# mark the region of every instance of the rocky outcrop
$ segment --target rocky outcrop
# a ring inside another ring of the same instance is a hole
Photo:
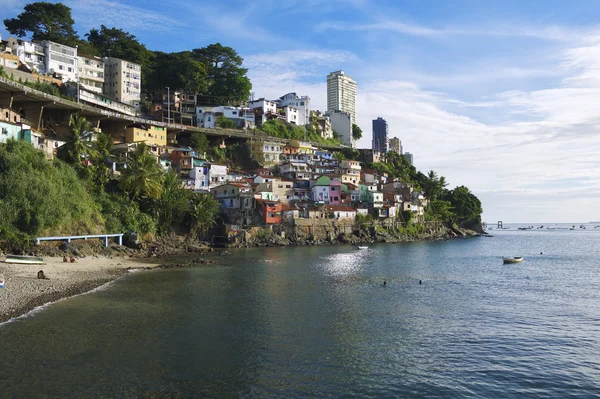
[[[403,229],[372,227],[360,229],[352,228],[340,229],[336,226],[332,225],[328,228],[320,229],[306,229],[280,228],[278,234],[271,228],[252,228],[241,234],[236,235],[227,246],[240,248],[249,247],[288,246],[324,246],[341,244],[384,243],[407,242],[427,240],[445,240],[455,238],[460,238],[481,235],[472,230],[442,226],[434,228],[415,227],[408,229]]]

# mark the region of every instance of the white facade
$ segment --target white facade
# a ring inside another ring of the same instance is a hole
[[[355,81],[350,77],[344,74],[342,70],[331,72],[327,77],[327,108],[329,112],[334,111],[339,111],[348,112],[351,117],[351,123],[356,123],[356,100],[357,86]],[[335,127],[332,129],[336,130]]]
[[[104,61],[98,57],[89,57],[78,55],[78,76],[80,85],[85,88],[93,92],[101,94],[103,90],[104,78]]]
[[[46,50],[46,74],[59,74],[63,82],[72,81],[77,81],[77,71],[78,65],[77,48],[67,46],[49,41],[46,41],[42,43]]]
[[[226,165],[211,164],[207,163],[200,166],[194,166],[190,171],[190,177],[194,182],[194,191],[210,191],[216,187],[222,185],[228,181],[228,169]]]
[[[277,109],[277,103],[273,101],[266,100],[263,98],[249,102],[249,108],[252,109],[258,109],[256,108],[262,109],[264,114],[271,113],[276,113]]]
[[[215,122],[217,117],[222,115],[227,119],[235,121],[241,127],[253,127],[255,118],[252,110],[248,108],[225,106],[209,107],[211,106],[198,106],[196,108],[197,126],[205,128],[215,128]]]
[[[339,139],[346,145],[355,148],[356,146],[356,142],[352,136],[352,119],[351,114],[347,112],[337,111],[330,111],[328,115],[331,121],[331,125],[333,130],[339,135]]]
[[[299,113],[298,109],[293,107],[287,106],[283,107],[282,107],[285,113],[285,117],[286,122],[297,125],[300,125],[299,120]]]
[[[313,199],[316,202],[329,202],[330,186],[328,185],[326,186],[316,186],[312,187]]]
[[[124,103],[129,104],[139,109],[141,98],[141,66],[128,61],[112,57],[104,57],[104,94]]]
[[[44,41],[39,43],[35,43],[9,37],[7,41],[7,47],[11,49],[11,53],[17,56],[21,62],[27,66],[30,70],[35,71],[41,74],[55,74],[61,78],[63,82],[72,81],[77,81],[77,69],[78,65],[77,48],[67,46],[49,41]]]
[[[7,48],[11,49],[11,54],[15,55],[19,58],[20,62],[26,65],[29,69],[34,70],[41,74],[46,74],[46,49],[42,44],[34,43],[15,38],[10,36],[7,40]]]
[[[279,98],[279,106],[290,106],[296,108],[298,111],[298,120],[296,123],[297,125],[302,126],[310,123],[310,113],[311,111],[310,98],[307,96],[298,97],[296,93],[289,93]]]

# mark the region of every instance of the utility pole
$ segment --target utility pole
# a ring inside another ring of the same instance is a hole
[[[168,123],[170,123],[170,87],[166,87],[168,91],[167,97],[168,103]]]
[[[76,45],[75,48],[76,49],[75,54],[75,65],[77,81],[77,103],[80,103],[80,74],[78,66],[78,45]]]

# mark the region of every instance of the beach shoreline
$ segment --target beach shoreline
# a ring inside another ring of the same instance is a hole
[[[116,258],[90,256],[83,258],[79,258],[73,263],[64,263],[62,257],[45,257],[45,265],[29,265],[0,263],[0,274],[4,276],[5,282],[4,288],[0,288],[0,323],[22,316],[43,305],[91,291],[103,285],[116,280],[127,274],[129,270],[139,269],[143,270],[159,268],[186,258],[172,259],[168,262],[159,258]],[[42,269],[47,279],[37,279],[37,273]]]

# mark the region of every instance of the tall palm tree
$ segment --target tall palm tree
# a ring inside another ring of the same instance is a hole
[[[126,169],[122,173],[122,177],[119,184],[120,188],[132,195],[134,199],[144,197],[154,199],[159,198],[163,191],[163,187],[162,182],[164,177],[164,173],[159,164],[157,163],[156,158],[151,155],[144,143],[140,143],[128,161]]]
[[[88,158],[93,156],[96,154],[92,140],[93,133],[91,123],[84,117],[78,114],[71,114],[69,121],[70,134],[62,150],[64,160],[72,164],[79,164],[82,158]]]

